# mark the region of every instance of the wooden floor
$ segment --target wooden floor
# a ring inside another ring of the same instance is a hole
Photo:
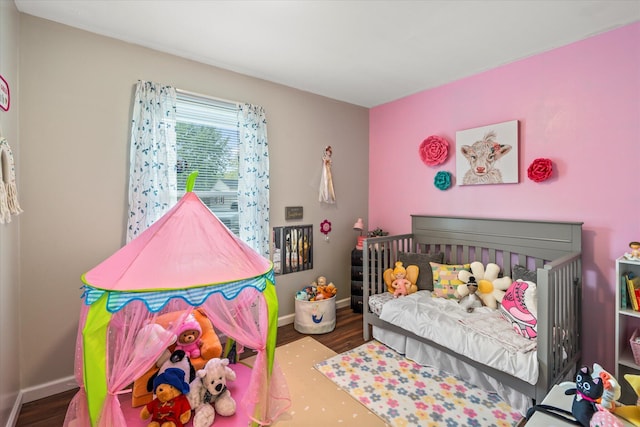
[[[62,427],[67,408],[77,389],[24,404],[19,415],[16,427]],[[348,306],[337,310],[335,331],[325,334],[311,336],[326,346],[339,353],[352,349],[364,343],[362,335],[362,314],[354,313]],[[278,328],[277,345],[284,345],[307,335],[297,332],[294,328],[292,323]]]

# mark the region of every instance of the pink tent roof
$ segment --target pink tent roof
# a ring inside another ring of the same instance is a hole
[[[86,284],[103,290],[126,291],[173,290],[232,282],[260,276],[271,270],[271,262],[260,255],[231,232],[202,202],[194,192],[187,192],[173,208],[140,235],[84,275],[83,280]]]

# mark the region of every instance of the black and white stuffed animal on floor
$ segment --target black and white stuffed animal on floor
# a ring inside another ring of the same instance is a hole
[[[598,410],[596,406],[596,401],[602,396],[604,389],[603,382],[600,377],[593,378],[589,368],[584,365],[578,372],[576,378],[576,388],[572,388],[565,391],[565,395],[575,395],[573,400],[572,409],[572,414],[581,425],[585,427],[589,427],[591,419]]]
[[[196,374],[195,369],[191,363],[190,359],[186,355],[185,351],[181,350],[174,350],[171,354],[168,360],[164,361],[159,367],[159,371],[152,375],[147,382],[147,391],[151,392],[154,389],[153,384],[156,377],[170,368],[176,368],[182,370],[184,373],[185,380],[187,384],[194,380]]]

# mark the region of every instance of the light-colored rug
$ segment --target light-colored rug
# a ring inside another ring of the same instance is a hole
[[[483,390],[443,371],[417,364],[376,341],[371,341],[355,349],[329,358],[315,365],[316,369],[364,405],[384,419],[390,426],[415,426],[426,427],[445,426],[449,427],[468,426],[495,427],[511,427],[517,425],[522,416],[495,394]]]
[[[276,348],[275,356],[286,378],[292,401],[292,406],[290,410],[278,418],[273,427],[327,427],[340,426],[383,427],[387,425],[384,421],[315,369],[314,365],[336,355],[336,353],[309,336]],[[245,362],[250,364],[253,358],[249,358]]]

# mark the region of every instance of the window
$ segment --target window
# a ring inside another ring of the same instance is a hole
[[[190,94],[178,90],[176,106],[177,184],[179,198],[185,193],[186,181],[191,172],[198,171],[198,176],[196,180],[194,190],[200,198],[219,219],[235,234],[239,236],[238,196],[237,198],[239,157],[239,138],[237,112],[238,110],[235,104]]]

